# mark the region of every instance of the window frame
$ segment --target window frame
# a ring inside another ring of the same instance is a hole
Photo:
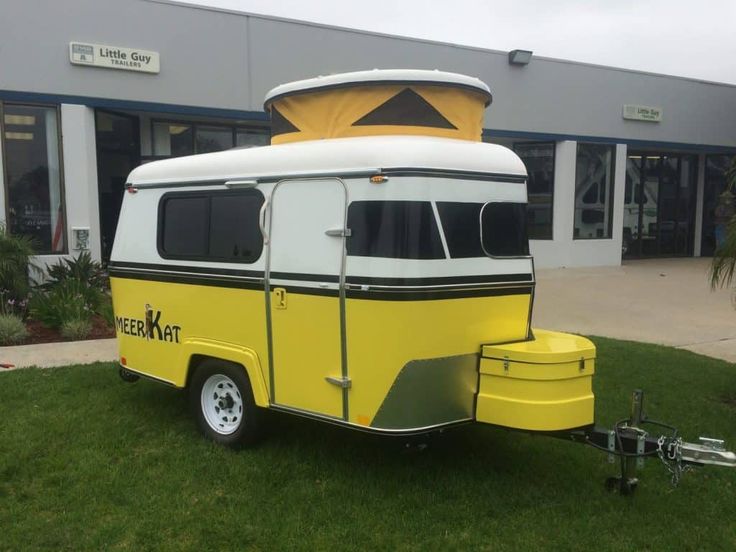
[[[556,150],[557,142],[553,141],[532,141],[528,142],[513,142],[512,149],[517,156],[521,157],[516,149],[517,145],[526,146],[552,146],[552,188],[550,198],[550,209],[551,213],[550,226],[550,236],[543,238],[529,238],[529,240],[540,241],[554,241],[554,235],[555,231],[554,224],[555,217],[554,215],[556,179],[555,180],[556,170]],[[527,177],[526,181],[527,189],[527,211],[531,203],[529,200],[529,175],[527,171]]]
[[[576,142],[575,171],[573,205],[573,240],[613,240],[613,226],[614,208],[615,192],[617,148],[615,144],[596,142]],[[603,146],[611,149],[612,154],[610,164],[610,184],[607,189],[608,201],[608,226],[607,230],[608,236],[599,237],[595,236],[588,237],[576,235],[577,202],[578,174],[577,164],[580,148],[582,146],[590,146]],[[635,195],[633,189],[631,195]]]
[[[63,138],[61,112],[59,104],[28,102],[4,101],[0,99],[0,153],[2,161],[2,170],[1,174],[4,197],[4,220],[7,227],[9,221],[10,199],[7,158],[5,139],[5,106],[37,107],[54,109],[56,117],[57,131],[57,143],[59,163],[59,192],[61,200],[61,208],[63,220],[63,228],[64,246],[62,251],[37,252],[37,256],[52,255],[68,255],[70,251],[67,209],[67,199],[65,185],[65,170],[63,154]]]
[[[253,188],[239,190],[215,190],[207,189],[192,191],[178,191],[166,192],[160,197],[157,210],[156,235],[156,245],[159,256],[164,259],[171,260],[188,260],[200,262],[208,262],[251,265],[257,263],[263,256],[265,242],[259,226],[259,234],[261,241],[261,246],[257,256],[251,260],[239,260],[228,257],[218,257],[210,255],[181,255],[167,253],[164,249],[164,215],[166,203],[169,199],[204,197],[208,198],[207,223],[207,237],[206,242],[209,248],[209,243],[211,228],[211,211],[212,207],[211,198],[215,196],[258,196],[261,200],[259,212],[265,202],[265,196],[260,190]]]
[[[262,134],[270,140],[271,136],[271,131],[270,126],[263,126],[255,124],[250,125],[246,124],[234,124],[230,122],[221,122],[209,120],[204,121],[186,120],[179,120],[164,118],[152,118],[150,121],[150,134],[151,156],[142,156],[142,159],[149,160],[154,160],[176,158],[171,155],[158,154],[155,150],[155,125],[160,123],[172,125],[187,125],[192,127],[192,137],[191,142],[193,155],[197,155],[196,147],[197,133],[198,127],[218,127],[230,130],[233,145],[232,149],[244,146],[237,146],[237,135],[238,131],[264,130],[264,133],[256,132],[252,134]]]
[[[488,205],[495,204],[506,204],[529,205],[520,202],[510,201],[489,201],[484,203],[480,210],[478,223],[479,229],[479,238],[481,243],[481,247],[486,256],[492,259],[506,260],[513,259],[533,259],[529,245],[528,231],[527,234],[527,248],[529,249],[529,253],[525,255],[515,255],[505,256],[493,255],[486,250],[483,238],[483,226],[482,224],[484,211]]]

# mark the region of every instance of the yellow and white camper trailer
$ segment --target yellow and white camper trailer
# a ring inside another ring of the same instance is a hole
[[[376,70],[315,78],[280,86],[268,93],[264,104],[272,119],[272,145],[159,161],[142,166],[130,173],[110,265],[110,271],[123,377],[144,375],[178,387],[189,387],[200,426],[208,437],[227,444],[252,442],[257,433],[259,408],[270,408],[382,433],[418,433],[472,421],[526,430],[551,432],[592,426],[595,402],[591,387],[596,348],[584,337],[530,329],[535,283],[525,224],[527,196],[525,166],[511,150],[480,141],[484,108],[492,101],[488,87],[478,79],[440,71]]]

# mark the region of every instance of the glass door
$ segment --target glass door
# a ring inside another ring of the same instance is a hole
[[[642,152],[632,152],[627,159],[623,233],[623,258],[666,256],[684,256],[692,254],[697,166],[696,155]]]
[[[96,133],[99,207],[102,257],[105,261],[109,260],[124,192],[125,183],[128,175],[140,162],[140,139],[138,117],[97,110],[96,115]]]

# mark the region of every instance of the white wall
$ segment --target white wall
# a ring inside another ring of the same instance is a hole
[[[573,239],[575,208],[575,182],[577,142],[573,141],[556,142],[553,207],[553,240],[531,240],[530,247],[535,259],[535,267],[540,268],[571,267],[578,266],[613,266],[621,264],[622,231],[623,225],[623,208],[626,162],[626,145],[620,144],[616,146],[612,232],[612,237],[608,239]]]
[[[95,133],[95,116],[92,108],[80,105],[61,104],[61,110],[65,195],[66,200],[67,236],[70,254],[76,256],[80,251],[75,249],[72,227],[85,227],[90,229],[89,248],[93,258],[100,261],[101,255],[98,193]]]

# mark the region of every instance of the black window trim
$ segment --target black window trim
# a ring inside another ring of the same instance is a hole
[[[526,255],[517,255],[505,256],[493,255],[486,250],[483,240],[483,226],[482,228],[483,212],[487,206],[493,204],[523,204],[522,202],[514,201],[499,201],[488,201],[482,205],[479,215],[479,238],[481,243],[481,247],[488,258],[503,260],[516,259],[532,259],[534,256],[530,253]],[[530,240],[526,239],[528,243]]]
[[[207,244],[209,240],[211,209],[211,197],[216,196],[243,196],[256,195],[260,197],[262,206],[265,202],[265,197],[260,190],[252,188],[236,190],[214,190],[178,191],[166,192],[160,197],[157,212],[157,228],[156,245],[159,256],[164,259],[171,260],[185,260],[234,264],[255,264],[262,258],[265,246],[263,236],[259,231],[261,239],[261,248],[257,256],[252,260],[238,260],[228,257],[217,257],[209,255],[179,255],[166,253],[163,247],[164,231],[164,209],[167,200],[174,198],[187,198],[204,197],[208,198],[207,224],[208,234]]]

